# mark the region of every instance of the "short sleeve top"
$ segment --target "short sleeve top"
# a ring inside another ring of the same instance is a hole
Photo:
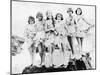
[[[75,33],[75,28],[76,22],[74,18],[75,17],[67,17],[66,22],[68,33],[72,33],[71,34]]]
[[[30,25],[30,24],[25,27],[25,32],[24,33],[26,38],[33,38],[35,36],[36,32],[35,24]]]
[[[56,20],[55,23],[55,27],[56,31],[60,34],[65,34],[66,33],[65,26],[65,21],[64,20],[60,21],[60,22]]]
[[[37,20],[35,24],[36,24],[36,30],[37,32],[42,31],[44,31],[44,28],[45,20],[39,21]]]
[[[89,26],[83,19],[84,19],[83,15],[81,16],[77,16],[76,19],[77,27],[78,31],[82,31],[87,29]]]
[[[46,28],[46,29],[50,29],[54,28],[52,21],[53,20],[46,20],[45,24]]]

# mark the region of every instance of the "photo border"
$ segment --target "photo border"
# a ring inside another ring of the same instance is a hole
[[[10,0],[10,75],[15,75],[13,74],[12,73],[12,61],[11,48],[12,47],[11,44],[12,28],[12,1],[19,2],[27,2],[40,3],[53,4],[66,5],[73,5],[84,6],[88,6],[95,7],[95,68],[92,70],[96,70],[97,68],[97,6],[95,5],[79,4],[67,3],[62,3],[50,2],[36,1],[31,1],[17,0]],[[57,71],[60,72],[74,72],[72,71]],[[44,73],[56,73],[54,72],[43,72]],[[88,71],[86,70],[75,70],[78,71]],[[40,74],[38,73],[34,73],[35,74]],[[18,72],[17,74],[19,74]],[[42,73],[42,72],[41,72],[41,73]],[[32,74],[33,74],[33,73],[32,73]]]

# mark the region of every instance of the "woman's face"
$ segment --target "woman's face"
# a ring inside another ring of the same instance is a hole
[[[59,13],[57,16],[57,20],[61,20],[61,16],[62,17]]]
[[[77,15],[79,15],[83,12],[82,11],[81,9],[77,9]]]
[[[47,13],[47,15],[46,16],[51,19],[52,18],[52,14],[51,13]]]
[[[34,24],[36,22],[34,20],[30,19],[30,24]]]
[[[37,19],[40,21],[42,21],[43,17],[42,16],[38,16]]]
[[[72,11],[69,11],[68,14],[71,15],[73,14]]]

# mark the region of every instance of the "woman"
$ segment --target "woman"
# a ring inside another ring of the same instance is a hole
[[[40,56],[41,57],[41,61],[39,65],[38,63],[38,65],[42,66],[44,61],[44,48],[43,50],[44,46],[43,48],[45,36],[45,26],[44,28],[45,22],[43,18],[43,14],[40,12],[38,12],[36,16],[36,24],[35,22],[36,26],[36,32],[37,32],[36,36],[34,40],[36,40],[36,45],[35,45],[37,48],[38,52],[36,52],[40,54],[38,57]],[[38,59],[38,58],[37,57],[37,59]]]
[[[57,35],[56,37],[55,35],[54,45],[53,58],[53,66],[54,68],[58,68],[64,65],[64,54],[62,50],[62,36],[61,35]]]
[[[54,20],[51,12],[49,11],[46,12],[46,18],[47,16],[45,23],[45,31],[47,40],[46,38],[45,43],[46,48],[45,55],[45,66],[47,67],[51,67],[52,65],[52,55],[53,49],[51,48],[53,48],[52,44],[54,40]]]
[[[77,43],[76,44],[75,34],[76,30],[75,29],[76,22],[73,16],[73,9],[72,8],[68,8],[67,12],[68,14],[68,16],[66,20],[66,26],[68,34],[68,35],[67,37],[69,42],[73,55],[75,51],[74,47]]]
[[[64,24],[63,19],[63,15],[61,13],[57,13],[55,19],[55,28],[57,33],[55,37],[54,44],[53,58],[53,62],[54,68],[57,68],[63,65],[64,63],[63,64],[64,60],[64,53],[62,52],[64,52],[62,48],[62,34],[64,34],[65,33],[64,28],[63,24],[64,26],[63,22]]]
[[[66,34],[65,25],[65,23],[63,19],[63,15],[61,13],[57,13],[55,19],[55,29],[58,35],[59,34]]]
[[[83,16],[82,9],[81,8],[77,8],[75,12],[77,16],[76,15],[77,19],[76,17],[77,29],[77,37],[76,37],[79,45],[80,47],[80,52],[82,52],[83,48],[82,50],[83,42],[84,38],[89,30],[93,27],[95,26],[87,22],[85,18]],[[86,43],[86,45],[87,45],[87,44]]]
[[[53,46],[53,44],[55,39],[55,35],[54,32],[49,32],[51,33],[48,33],[47,39],[45,41],[45,48],[46,46],[45,53],[45,66],[48,67],[52,67],[53,63],[53,56],[52,58],[53,54],[53,49],[54,51]]]
[[[60,51],[61,49],[61,53],[60,53],[62,61],[61,61],[63,66],[66,67],[69,61],[69,56],[70,58],[71,51],[68,50],[72,49],[70,47],[69,41],[68,43],[67,35],[68,33],[67,32],[66,23],[63,19],[63,15],[61,13],[57,13],[56,17],[55,20],[56,18],[55,23],[55,27],[57,34],[56,38],[59,38],[55,40],[57,44],[57,41],[59,43],[59,47],[60,45],[61,47]],[[58,41],[58,40],[59,40],[60,41]],[[58,52],[58,54],[59,54],[59,53]]]
[[[77,8],[75,12],[76,12],[77,28],[77,39],[80,47],[80,51],[81,53],[86,52],[86,53],[89,52],[91,57],[92,57],[91,62],[92,60],[91,64],[92,68],[95,68],[95,26],[87,22],[86,17],[85,19],[81,8]]]
[[[23,49],[20,54],[16,55],[16,57],[12,58],[13,62],[11,63],[16,65],[15,66],[12,70],[14,73],[22,73],[25,67],[30,66],[30,68],[33,64],[33,53],[32,52],[34,51],[30,50],[31,46],[34,42],[33,43],[33,38],[34,38],[36,33],[35,30],[35,21],[34,17],[30,16],[29,16],[28,20],[28,24],[25,29],[25,35],[24,33],[25,37],[25,41],[23,45],[22,44],[22,49]]]
[[[54,31],[54,26],[55,28],[54,23],[54,19],[51,12],[49,11],[46,12],[46,16],[45,27],[45,31],[48,32]]]
[[[63,51],[64,55],[64,66],[62,66],[66,68],[68,65],[68,63],[72,55],[72,52],[70,51],[71,47],[70,46],[66,35],[67,33],[64,35],[63,34],[61,40],[62,38],[62,48],[64,52]]]

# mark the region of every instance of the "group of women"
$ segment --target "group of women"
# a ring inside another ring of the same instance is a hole
[[[68,63],[71,58],[80,58],[82,51],[82,46],[83,40],[90,28],[94,26],[87,22],[83,16],[83,13],[81,8],[77,8],[75,12],[74,12],[72,8],[68,8],[66,14],[68,14],[68,18],[67,16],[65,20],[63,16],[61,13],[57,13],[55,17],[53,16],[51,11],[47,11],[46,14],[46,19],[44,19],[43,14],[40,12],[37,13],[36,18],[36,20],[33,16],[29,16],[28,20],[28,24],[25,28],[25,41],[22,47],[22,52],[21,52],[24,57],[23,57],[25,61],[22,62],[27,62],[26,66],[32,66],[41,67],[43,66],[48,67],[52,67],[57,68],[61,66],[63,67],[67,67]],[[72,14],[76,13],[75,14],[75,15]]]

